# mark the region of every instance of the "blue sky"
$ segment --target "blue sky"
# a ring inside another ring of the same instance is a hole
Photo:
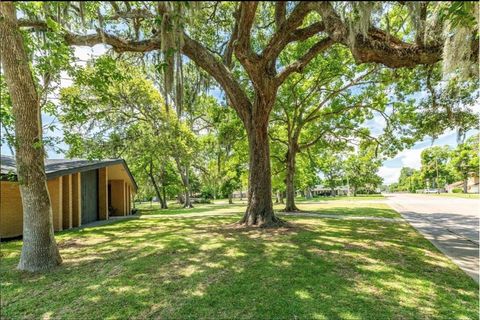
[[[404,166],[415,168],[420,168],[420,153],[426,148],[430,147],[432,143],[431,139],[426,139],[415,144],[412,148],[402,151],[394,157],[384,162],[383,166],[379,169],[379,175],[384,179],[384,183],[389,184],[397,181],[400,173],[400,169]],[[92,48],[88,47],[75,47],[75,55],[78,60],[77,65],[84,65],[86,61],[96,56],[102,55],[108,49],[103,45],[97,45]],[[455,131],[446,132],[433,142],[433,145],[448,145],[455,147],[457,144],[456,138],[458,138]],[[379,115],[366,124],[371,130],[373,134],[381,129],[384,124],[384,119]],[[60,124],[57,123],[58,128],[53,132],[45,133],[49,136],[63,137],[63,135]],[[63,158],[63,153],[58,154],[52,150],[47,150],[48,158]],[[63,73],[61,87],[69,86],[71,82],[66,74]],[[11,153],[6,145],[1,145],[1,153],[4,155],[10,155]],[[43,114],[42,119],[44,124],[57,120]],[[67,146],[62,143],[56,147],[66,150]],[[218,90],[212,90],[211,94],[220,96]],[[476,131],[467,132],[467,137],[476,133]],[[54,95],[58,95],[57,91]]]
[[[400,169],[403,167],[409,167],[419,169],[420,167],[420,153],[426,148],[432,146],[432,139],[425,139],[415,144],[412,148],[403,151],[396,155],[395,157],[385,161],[379,171],[379,175],[384,179],[384,183],[389,184],[397,181],[400,174]],[[450,145],[453,149],[457,144],[457,133],[454,131],[447,131],[433,142],[433,146]],[[467,133],[466,137],[468,138],[479,131],[472,130]]]

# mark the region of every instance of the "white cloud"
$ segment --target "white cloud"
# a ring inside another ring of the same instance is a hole
[[[79,60],[75,63],[78,65],[85,65],[86,61],[91,60],[91,59],[102,55],[107,52],[108,48],[106,45],[102,44],[98,44],[92,47],[84,46],[74,46],[74,54],[77,60]]]
[[[400,168],[396,168],[381,166],[378,172],[378,173],[384,180],[383,184],[390,184],[398,181],[398,179],[400,175]]]
[[[425,148],[415,149],[411,149],[402,151],[396,158],[400,159],[401,162],[403,167],[409,167],[417,169],[419,169],[421,165],[421,162],[420,157],[421,153],[426,147]]]

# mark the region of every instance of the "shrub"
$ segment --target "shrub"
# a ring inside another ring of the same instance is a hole
[[[210,199],[200,198],[193,198],[192,197],[191,202],[195,204],[195,203],[200,204],[210,204],[211,202],[211,200]]]
[[[455,188],[451,191],[454,193],[461,193],[464,191],[460,188]]]

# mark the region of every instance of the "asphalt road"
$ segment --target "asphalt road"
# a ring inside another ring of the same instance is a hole
[[[387,202],[392,208],[396,210],[415,228],[419,231],[439,249],[476,281],[479,282],[479,260],[480,200],[476,199],[468,199],[444,197],[440,197],[432,195],[408,194],[387,194]]]

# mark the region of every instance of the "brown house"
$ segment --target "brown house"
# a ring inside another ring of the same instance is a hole
[[[137,191],[137,186],[124,160],[120,159],[99,160],[67,159],[48,159],[44,161],[47,180],[47,185],[51,200],[53,215],[54,230],[58,231],[75,227],[98,220],[105,220],[112,216],[122,216],[131,214],[133,196]],[[15,159],[9,156],[1,156],[0,195],[0,238],[8,238],[22,235],[23,222],[22,205],[19,186],[17,181]]]

